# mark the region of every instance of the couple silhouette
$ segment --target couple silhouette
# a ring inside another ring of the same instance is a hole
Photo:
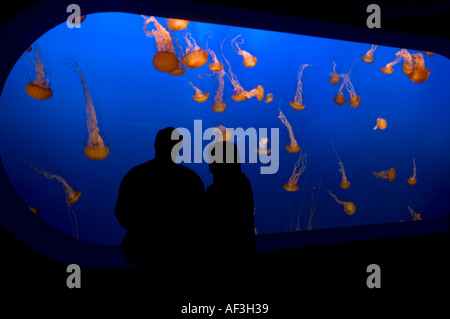
[[[219,141],[211,145],[209,153],[215,160],[208,165],[213,177],[213,183],[205,190],[203,182],[194,171],[182,165],[174,163],[171,155],[173,147],[182,140],[182,136],[171,126],[157,132],[154,145],[155,149],[155,158],[133,168],[125,175],[120,185],[119,194],[115,209],[115,214],[121,226],[127,230],[121,245],[123,255],[129,264],[136,264],[140,267],[164,272],[168,267],[176,265],[181,277],[186,272],[209,270],[214,272],[217,266],[235,268],[244,260],[251,258],[255,250],[253,211],[254,207],[253,196],[250,182],[241,169],[237,147],[233,142]],[[172,133],[179,137],[172,140]]]

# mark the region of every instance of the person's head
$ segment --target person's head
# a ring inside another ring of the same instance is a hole
[[[225,177],[235,173],[240,173],[241,171],[240,159],[238,150],[237,146],[234,142],[228,141],[222,141],[212,144],[209,150],[210,163],[209,165],[210,171],[213,175],[214,178],[223,176]]]
[[[156,136],[154,144],[155,150],[155,158],[169,161],[168,160],[172,161],[171,156],[172,151],[173,147],[183,139],[179,132],[175,128],[171,127],[166,127],[158,132]]]

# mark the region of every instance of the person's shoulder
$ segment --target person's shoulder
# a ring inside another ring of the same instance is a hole
[[[197,173],[193,170],[183,165],[179,164],[176,165],[176,166],[178,170],[180,170],[186,176],[192,179],[198,180],[201,181],[201,179]]]

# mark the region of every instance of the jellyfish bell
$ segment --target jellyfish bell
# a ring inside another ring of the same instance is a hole
[[[28,83],[25,88],[25,90],[29,96],[39,100],[45,100],[51,98],[53,94],[53,92],[51,88],[32,83]]]
[[[71,194],[68,195],[66,199],[66,203],[69,205],[73,204],[79,200],[81,196],[82,192],[78,190],[76,191],[75,191]]]
[[[183,64],[187,67],[192,68],[198,68],[204,65],[208,60],[209,55],[207,51],[203,49],[196,49],[185,54],[182,59]]]
[[[178,67],[179,63],[178,61],[178,57],[173,53],[168,51],[158,51],[153,57],[153,65],[158,71],[163,72],[171,72],[175,71]]]
[[[77,24],[77,17],[75,17],[71,20],[69,22],[73,25],[78,25],[82,23],[86,18],[86,15],[81,15],[83,16],[79,16],[79,21]]]
[[[28,208],[33,214],[37,215],[39,212],[39,210],[38,209],[34,207],[28,206]]]
[[[350,201],[344,203],[344,212],[349,216],[354,214],[356,210],[356,207],[354,203]]]
[[[392,66],[383,66],[385,67],[381,67],[380,70],[383,74],[388,74],[386,75],[392,74],[394,70]]]
[[[264,89],[262,85],[258,85],[257,88],[256,96],[258,101],[261,101],[264,97]]]
[[[188,20],[179,19],[167,18],[167,26],[170,30],[175,31],[180,31],[186,28],[188,25],[190,21]]]
[[[348,189],[350,186],[350,182],[348,180],[344,180],[340,183],[340,187],[343,189]]]
[[[394,168],[393,167],[389,170],[388,174],[388,178],[389,182],[391,182],[395,179],[396,175],[396,172]]]
[[[334,98],[334,100],[335,104],[340,105],[341,105],[345,104],[346,100],[346,99],[343,94],[339,93],[341,94],[337,94]]]
[[[199,103],[205,102],[209,97],[209,93],[207,92],[197,92],[192,96],[194,100],[195,101]]]
[[[299,190],[299,186],[295,184],[296,185],[290,184],[286,183],[288,184],[284,184],[283,187],[286,191],[290,192],[294,192]]]
[[[416,66],[412,72],[413,73],[408,74],[408,77],[412,82],[417,83],[421,83],[425,82],[428,78],[430,73],[430,70],[427,68],[423,66],[424,67],[417,67],[417,64]]]
[[[254,56],[251,55],[246,57],[243,60],[243,65],[248,68],[254,67],[257,63],[257,58]]]
[[[221,112],[225,111],[226,107],[226,103],[222,102],[218,102],[220,103],[213,103],[212,106],[212,110],[217,113],[221,113]]]
[[[329,83],[334,85],[339,83],[340,82],[340,78],[338,74],[333,74],[329,76]]]
[[[417,179],[414,177],[409,177],[407,181],[408,184],[411,185],[415,185],[417,183]]]
[[[223,68],[223,64],[219,62],[213,62],[215,63],[210,63],[209,65],[209,69],[214,72],[220,72]]]
[[[378,128],[382,130],[386,129],[387,125],[387,121],[385,119],[381,118],[377,118],[377,124],[374,128],[375,131]]]
[[[85,146],[84,151],[85,156],[90,159],[95,160],[102,160],[108,157],[109,155],[109,148],[108,146],[103,144],[104,145],[93,145],[95,146],[89,145]]]
[[[290,105],[293,109],[298,110],[302,110],[306,107],[305,106],[304,104],[297,103],[294,101],[290,101]]]
[[[367,63],[372,63],[374,60],[374,56],[372,55],[371,55],[366,54],[362,55],[362,60]]]
[[[298,153],[300,151],[300,147],[299,145],[295,145],[289,144],[287,145],[286,146],[286,150],[290,153]]]
[[[264,101],[265,103],[269,103],[273,101],[274,97],[275,96],[271,93],[268,93]]]
[[[429,51],[424,51],[424,53],[428,56],[432,56],[436,53]]]
[[[355,108],[356,107],[360,105],[361,101],[361,99],[359,95],[355,95],[350,98],[349,103],[350,106]]]

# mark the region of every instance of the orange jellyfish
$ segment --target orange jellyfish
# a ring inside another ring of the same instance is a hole
[[[334,100],[335,104],[340,105],[341,105],[345,104],[346,100],[346,99],[342,93],[342,91],[346,83],[345,81],[344,81],[339,89],[338,93],[334,98]]]
[[[229,73],[228,71],[227,76],[229,79],[234,88],[234,94],[232,95],[232,99],[237,102],[239,102],[243,101],[247,99],[245,90],[240,84],[238,80],[236,75],[232,72],[231,66],[229,62],[224,55],[222,49],[222,55],[229,68]],[[221,46],[222,48],[222,46],[224,42],[222,42]]]
[[[214,72],[220,72],[222,69],[223,71],[223,63],[219,62],[219,61],[215,53],[212,49],[210,49],[207,41],[206,45],[207,47],[207,51],[211,57],[212,61],[214,61],[209,64],[209,69]]]
[[[188,25],[190,21],[188,20],[179,19],[167,18],[167,28],[173,31],[180,31],[186,28]]]
[[[219,85],[218,89],[214,97],[214,102],[212,105],[212,109],[214,112],[219,113],[223,112],[226,108],[226,104],[223,99],[224,84],[224,80],[225,72],[222,68],[222,70],[216,73]]]
[[[34,207],[28,206],[28,208],[33,214],[37,215],[39,212],[39,210],[38,209]]]
[[[298,81],[296,93],[293,101],[290,102],[290,105],[293,109],[298,110],[303,110],[305,107],[302,100],[302,83],[301,79],[304,69],[310,64],[304,64],[299,68],[298,77]]]
[[[336,73],[336,64],[337,63],[333,62],[333,72],[330,74],[329,79],[329,83],[334,85],[340,82],[340,78],[339,74]]]
[[[194,100],[195,101],[199,103],[205,102],[209,97],[209,93],[207,92],[203,92],[199,89],[190,81],[189,82],[189,83],[195,91],[195,94],[192,96]]]
[[[340,159],[336,150],[335,151],[334,143],[332,143],[333,149],[334,152],[337,158],[339,167],[339,172],[340,172],[342,176],[342,180],[340,184],[340,187],[343,189],[348,189],[350,185],[350,183],[347,179],[344,168],[343,163]]]
[[[342,201],[338,199],[336,195],[335,195],[330,191],[328,189],[328,193],[334,198],[337,203],[344,206],[344,212],[349,216],[354,214],[356,209],[356,207],[354,203],[350,201],[348,202]]]
[[[414,67],[413,71],[409,74],[408,73],[408,77],[412,82],[417,83],[421,83],[425,82],[428,78],[430,73],[429,69],[425,67],[425,62],[422,54],[421,53],[417,53],[412,55],[414,63]]]
[[[373,130],[379,129],[378,128],[382,130],[386,129],[387,125],[387,121],[385,119],[381,118],[377,118],[377,123],[375,127],[374,126]]]
[[[433,56],[435,53],[431,51],[424,51],[424,53],[428,56]]]
[[[243,57],[243,64],[244,66],[249,68],[254,67],[257,63],[257,58],[246,51],[240,49],[239,44],[243,44],[245,40],[241,39],[240,43],[235,40],[238,38],[242,36],[240,34],[233,39],[231,41],[231,45],[234,51]]]
[[[258,101],[261,101],[264,97],[264,89],[262,85],[258,85],[258,86],[250,91],[244,91],[243,94],[245,95],[246,99],[252,98],[252,97],[256,96]]]
[[[53,92],[49,85],[49,78],[48,74],[45,69],[41,59],[38,52],[37,46],[35,44],[34,48],[36,54],[37,62],[33,60],[29,57],[25,55],[24,56],[30,60],[34,64],[36,73],[36,79],[32,82],[28,83],[25,88],[25,90],[29,96],[39,100],[46,100],[53,96]]]
[[[269,139],[266,137],[262,138],[261,138],[259,142],[259,147],[256,148],[256,152],[259,154],[262,154],[267,155],[271,153],[271,149],[269,148],[267,148],[267,146]]]
[[[275,96],[271,93],[268,93],[266,96],[265,100],[264,101],[265,103],[269,103],[273,101],[274,97]]]
[[[402,49],[396,53],[396,56],[399,56],[403,58],[402,69],[403,73],[407,75],[411,74],[412,73],[414,68],[413,59],[412,55],[405,49]]]
[[[184,38],[186,42],[187,46],[186,48],[186,52],[182,58],[182,61],[185,66],[191,68],[198,68],[204,65],[208,61],[209,55],[206,50],[202,49],[198,46],[193,38],[190,33],[184,30]]]
[[[370,49],[363,55],[362,56],[363,61],[367,63],[372,63],[374,60],[373,52],[374,52],[377,46],[378,45],[372,45]]]
[[[72,190],[74,189],[70,186],[68,184],[63,178],[57,175],[53,174],[50,173],[40,168],[38,168],[34,166],[29,162],[25,162],[25,164],[32,168],[34,170],[39,174],[43,175],[45,178],[50,179],[55,179],[59,182],[60,182],[63,187],[65,193],[66,203],[69,205],[73,204],[79,200],[81,196],[81,191],[77,190]]]
[[[280,109],[280,113],[278,117],[286,127],[288,130],[289,131],[290,143],[289,145],[286,145],[286,150],[291,153],[296,153],[300,151],[300,147],[297,143],[296,139],[295,139],[292,127],[285,116]]]
[[[413,176],[409,177],[407,181],[408,184],[411,185],[415,185],[417,183],[416,174],[416,168],[415,159],[413,159]]]
[[[299,158],[295,164],[294,167],[292,174],[289,179],[287,183],[283,185],[283,187],[286,191],[290,192],[294,192],[298,190],[300,188],[297,184],[300,176],[304,171],[306,167],[307,162],[305,153],[304,155],[302,151],[299,156]]]
[[[378,178],[388,179],[390,183],[391,182],[395,179],[396,175],[396,172],[394,168],[393,167],[389,170],[388,170],[377,172],[373,172],[373,175]]]
[[[156,42],[157,49],[157,53],[153,57],[152,61],[155,68],[156,69],[161,72],[171,72],[178,68],[178,57],[174,54],[175,51],[172,38],[169,32],[158,22],[154,16],[148,17],[142,15],[145,21],[144,24],[144,31],[147,37],[154,37]],[[148,31],[147,25],[151,22],[153,22],[157,30]]]
[[[386,75],[392,74],[394,70],[393,71],[393,66],[399,62],[401,61],[402,57],[398,55],[397,54],[397,58],[394,61],[387,64],[383,67],[380,68],[380,71],[384,74],[388,74]]]
[[[413,219],[413,221],[418,221],[422,220],[420,214],[415,212],[411,207],[407,206],[408,209]]]
[[[86,15],[83,15],[79,17],[79,22],[77,22],[77,17],[75,17],[70,21],[69,21],[72,25],[76,25],[80,24],[86,19]]]
[[[211,134],[213,138],[213,136],[219,141],[229,141],[232,139],[233,135],[233,130],[228,129],[222,125],[219,126],[214,128]]]
[[[349,105],[352,107],[356,107],[360,105],[361,101],[361,99],[359,95],[356,95],[354,88],[352,84],[348,75],[346,74],[344,74],[340,75],[344,78],[344,82],[346,85],[347,90],[349,93],[350,97],[349,101]]]
[[[109,146],[105,142],[100,134],[100,130],[98,126],[98,121],[90,93],[88,89],[86,81],[84,76],[77,62],[70,58],[66,58],[68,63],[79,76],[84,90],[87,119],[86,123],[87,125],[89,135],[88,140],[85,146],[84,153],[87,158],[94,160],[102,160],[108,157],[109,153]]]

